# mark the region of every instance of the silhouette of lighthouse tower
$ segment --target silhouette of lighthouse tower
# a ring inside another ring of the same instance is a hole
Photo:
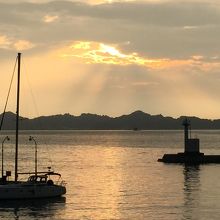
[[[184,126],[184,153],[189,154],[193,154],[200,153],[199,144],[199,139],[195,138],[194,139],[190,138],[189,137],[189,129],[191,125],[189,120],[186,117],[183,121],[182,125]]]

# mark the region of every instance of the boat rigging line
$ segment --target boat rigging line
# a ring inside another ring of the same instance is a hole
[[[2,128],[3,124],[6,111],[9,98],[10,94],[13,81],[15,73],[16,67],[18,61],[18,57],[16,57],[16,59],[14,67],[13,72],[10,83],[8,93],[6,99],[6,101],[3,112],[0,125],[0,130],[2,130]]]

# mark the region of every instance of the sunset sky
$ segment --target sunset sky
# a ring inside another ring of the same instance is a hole
[[[43,0],[0,0],[0,75],[1,79],[0,98],[0,108],[3,109],[17,52],[22,52],[22,74],[21,115],[29,117],[35,117],[45,115],[69,113],[75,115],[88,112],[113,116],[117,116],[139,110],[152,114],[177,117],[181,115],[192,115],[207,118],[220,118],[220,0],[141,0],[137,1],[127,0],[116,1],[108,0],[51,1]],[[15,90],[12,92],[8,110],[15,112]]]

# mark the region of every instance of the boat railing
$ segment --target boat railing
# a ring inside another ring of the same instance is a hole
[[[59,180],[55,182],[57,184],[55,185],[66,186],[67,183],[63,180]]]
[[[46,171],[48,172],[37,172],[37,177],[35,172],[31,172],[19,173],[18,174],[24,175],[24,174],[28,175],[32,175],[28,178],[30,181],[30,178],[35,179],[39,178],[38,177],[42,178],[43,177],[45,178],[46,176],[46,180],[48,178],[47,182],[51,180],[51,178],[49,177],[54,176],[58,176],[60,177],[56,180],[52,179],[52,183],[48,183],[52,185],[53,185],[54,182],[55,185],[66,186],[66,182],[63,180],[62,179],[60,174],[58,173],[52,172],[54,171],[48,171],[50,172]]]
[[[66,186],[67,184],[67,182],[63,180],[62,183],[61,181],[62,186]]]

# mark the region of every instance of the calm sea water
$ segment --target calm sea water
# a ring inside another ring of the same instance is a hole
[[[157,159],[165,153],[170,153],[182,151],[183,143],[183,136],[182,131],[33,131],[29,132],[23,131],[21,135],[19,154],[19,171],[30,171],[34,169],[34,144],[28,141],[29,134],[34,136],[38,143],[39,159],[39,171],[51,166],[55,171],[60,172],[67,183],[67,193],[64,198],[45,200],[12,202],[0,202],[0,219],[66,219],[99,220],[103,219],[126,220],[156,220],[160,219],[167,220],[205,220],[209,219],[216,220],[220,218],[220,165],[202,165],[195,167],[188,167],[181,165],[169,165],[158,163]],[[194,131],[192,135],[200,138],[202,151],[211,154],[220,154],[220,131]],[[0,135],[1,140],[8,134],[12,139],[4,144],[5,152],[5,169],[13,171],[14,149],[14,136],[12,132],[5,132]]]

